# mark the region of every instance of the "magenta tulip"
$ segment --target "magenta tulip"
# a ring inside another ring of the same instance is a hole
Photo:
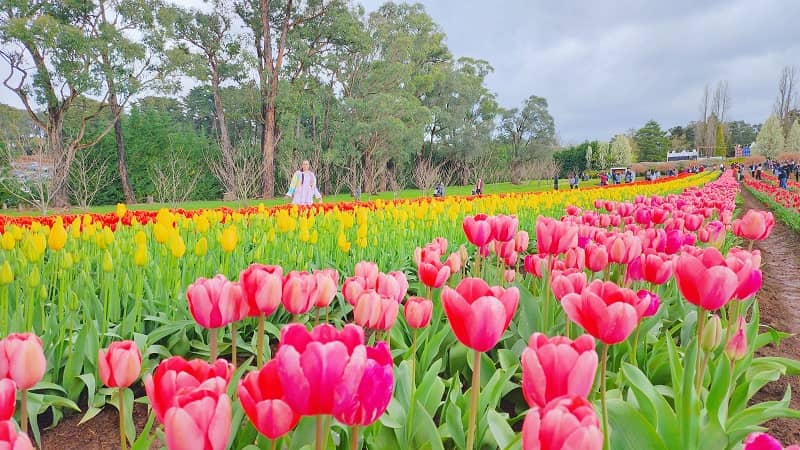
[[[483,214],[479,214],[474,216],[468,216],[464,218],[462,225],[463,230],[469,242],[478,247],[482,247],[486,245],[494,239],[493,232],[493,228],[487,215]]]
[[[340,422],[349,426],[367,426],[375,422],[386,410],[392,397],[394,384],[393,361],[388,345],[384,342],[378,342],[375,346],[366,348],[366,361],[361,372],[346,370],[337,391],[333,412],[334,417]]]
[[[237,390],[242,407],[250,420],[259,432],[270,439],[276,439],[284,435],[296,426],[300,418],[284,399],[283,388],[278,373],[278,361],[274,359],[266,363],[262,369],[248,373],[240,382]]]
[[[515,287],[504,289],[500,287],[489,287],[483,279],[473,278],[464,278],[455,289],[444,287],[441,297],[445,313],[456,337],[466,346],[479,352],[484,352],[494,347],[507,328],[516,311],[519,300],[519,290]]]
[[[241,319],[242,311],[247,305],[241,285],[227,280],[223,275],[219,274],[210,279],[200,277],[188,287],[186,295],[190,311],[196,322],[204,328],[219,328]]]
[[[256,316],[261,315],[270,315],[279,307],[281,303],[283,280],[283,272],[281,266],[275,266],[256,264],[251,264],[248,268],[241,272],[239,278],[243,293],[249,304],[250,310],[250,315]]]
[[[630,289],[620,288],[612,282],[605,282],[596,280],[591,283],[579,294],[575,293],[566,295],[561,302],[567,316],[594,337],[607,344],[615,344],[627,339],[639,322],[647,307]]]
[[[0,421],[5,421],[11,419],[14,414],[16,402],[16,385],[13,380],[6,378],[4,379],[0,379]]]

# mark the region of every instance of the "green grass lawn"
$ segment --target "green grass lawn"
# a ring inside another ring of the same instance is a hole
[[[203,209],[211,209],[224,206],[236,209],[243,207],[254,206],[262,203],[268,207],[290,203],[288,197],[279,197],[274,199],[255,199],[246,201],[226,202],[219,200],[213,200],[191,201],[178,204],[177,207],[188,210]],[[533,180],[516,185],[508,183],[485,184],[484,189],[484,194],[491,194],[525,192],[539,192],[553,189],[552,180]],[[382,192],[375,195],[362,195],[361,200],[366,201],[378,199],[386,200],[399,199],[411,199],[426,196],[431,196],[433,192],[424,193],[418,189],[407,189],[398,192],[396,198],[394,192]],[[86,210],[75,207],[67,211],[56,211],[60,213],[96,213],[101,214],[115,211],[116,205],[92,206]],[[475,185],[468,186],[450,186],[445,189],[445,196],[457,195],[462,196],[470,195]],[[157,203],[151,204],[142,203],[127,206],[133,210],[156,210],[166,207],[170,208],[174,205]],[[323,196],[323,202],[328,203],[346,202],[355,200],[350,194],[338,194],[340,195]],[[27,210],[23,211],[9,210],[3,213],[10,216],[17,216],[38,215],[38,210]],[[587,182],[581,182],[580,187],[598,186],[599,180],[593,179]],[[559,189],[569,189],[569,184],[567,179],[559,180]]]

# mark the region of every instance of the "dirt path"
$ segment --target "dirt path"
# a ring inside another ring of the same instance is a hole
[[[781,342],[778,346],[770,345],[760,350],[757,354],[765,356],[779,356],[800,359],[800,311],[795,303],[800,297],[800,236],[782,223],[777,221],[768,239],[755,244],[754,249],[759,249],[762,254],[763,287],[758,296],[762,324],[771,326],[777,330],[795,334]],[[753,398],[757,401],[779,400],[784,394],[788,383],[792,388],[791,408],[800,409],[800,377],[792,376],[783,378],[767,385]],[[786,445],[800,443],[800,420],[776,419],[767,423],[770,433]],[[747,189],[743,188],[742,195],[744,202],[743,209],[769,210],[766,206],[756,199]]]

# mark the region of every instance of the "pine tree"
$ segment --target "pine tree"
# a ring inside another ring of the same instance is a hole
[[[759,132],[756,138],[755,149],[756,152],[766,157],[771,158],[777,157],[779,153],[783,151],[785,142],[781,125],[779,120],[775,115],[771,115],[766,121]]]
[[[586,169],[590,171],[593,167],[593,150],[591,144],[587,146],[585,159],[586,157]]]
[[[725,157],[727,154],[727,143],[724,128],[722,124],[718,124],[716,132],[716,140],[714,154],[716,156],[720,156]]]
[[[800,120],[796,120],[791,127],[787,137],[785,145],[786,151],[793,152],[800,152]]]

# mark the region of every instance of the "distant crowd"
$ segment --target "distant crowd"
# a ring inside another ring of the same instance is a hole
[[[762,179],[762,173],[766,170],[772,172],[773,175],[778,178],[780,187],[784,189],[788,189],[788,180],[790,176],[794,175],[795,181],[800,183],[800,163],[793,160],[782,160],[784,161],[773,160],[768,158],[765,162],[757,164],[753,163],[748,166],[741,164],[732,163],[731,168],[740,182],[748,169],[751,177],[760,180]]]

